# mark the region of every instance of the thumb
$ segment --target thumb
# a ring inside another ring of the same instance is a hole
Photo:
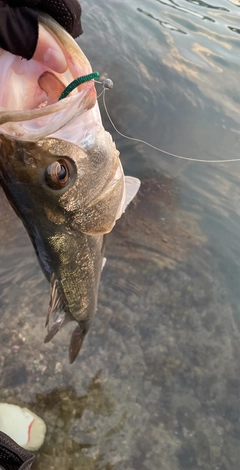
[[[65,57],[61,48],[55,39],[51,35],[42,25],[39,25],[39,33],[37,45],[35,52],[32,59],[48,67],[54,71],[58,73],[64,73],[67,68],[67,63]]]

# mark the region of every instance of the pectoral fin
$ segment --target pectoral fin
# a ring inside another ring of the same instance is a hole
[[[125,190],[123,198],[117,212],[116,216],[116,220],[120,218],[125,211],[127,207],[134,198],[136,195],[138,191],[141,184],[140,180],[134,177],[129,176],[125,176],[124,179],[125,186]]]
[[[126,194],[124,203],[123,207],[123,211],[124,213],[126,209],[130,202],[133,200],[137,193],[140,187],[141,183],[139,179],[134,177],[129,176],[125,176],[125,190]]]
[[[106,257],[103,257],[102,263],[102,267],[101,269],[102,271],[106,263],[107,259]]]

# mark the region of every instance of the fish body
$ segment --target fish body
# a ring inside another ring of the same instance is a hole
[[[115,223],[137,191],[140,183],[136,179],[124,177],[119,155],[110,135],[103,128],[96,98],[96,93],[93,82],[83,84],[67,98],[57,102],[57,97],[61,94],[62,88],[78,76],[92,73],[89,62],[69,35],[53,20],[44,16],[41,22],[59,41],[68,63],[68,69],[65,74],[54,74],[44,66],[25,61],[23,65],[18,58],[6,52],[0,53],[0,65],[9,83],[13,85],[17,106],[12,97],[0,96],[0,180],[5,193],[18,216],[20,217],[30,237],[42,269],[50,284],[50,299],[46,322],[48,332],[44,342],[50,341],[63,325],[74,319],[78,324],[72,335],[69,350],[70,363],[75,360],[96,310],[98,288],[103,262],[105,234],[111,231]],[[26,97],[26,90],[32,90],[32,94]],[[3,86],[7,92],[5,81],[1,78]]]

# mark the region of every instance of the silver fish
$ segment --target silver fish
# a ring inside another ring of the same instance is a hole
[[[91,67],[86,57],[72,38],[52,18],[43,15],[40,20],[43,25],[59,42],[67,60],[68,68],[64,74],[56,74],[46,67],[32,60],[26,61],[7,52],[0,50],[0,90],[0,178],[3,189],[15,211],[22,221],[31,239],[41,267],[50,284],[50,299],[46,322],[48,330],[45,342],[49,341],[67,322],[75,320],[78,324],[72,335],[69,350],[70,364],[77,356],[96,310],[99,281],[103,264],[105,234],[111,231],[116,222],[138,190],[140,183],[137,179],[124,176],[118,152],[109,133],[103,129],[93,81],[81,85],[68,97],[61,101],[57,101],[63,89],[75,78],[91,73]]]

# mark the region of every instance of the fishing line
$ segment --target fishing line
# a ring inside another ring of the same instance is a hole
[[[103,87],[103,92],[99,96],[103,95],[103,103],[105,111],[110,122],[116,132],[122,137],[132,141],[138,142],[150,147],[157,151],[173,157],[179,159],[193,162],[204,163],[224,163],[239,162],[240,158],[229,159],[221,160],[214,160],[200,159],[183,156],[176,154],[172,153],[157,147],[141,139],[128,136],[119,131],[116,127],[111,117],[107,108],[106,101],[106,90],[113,88],[113,83],[111,79],[107,79],[101,82],[95,80],[96,83],[101,83]]]
[[[98,99],[103,95],[105,90],[100,91],[102,92],[97,96],[97,100]],[[100,83],[100,82],[99,81],[99,83]]]
[[[215,160],[200,159],[183,156],[169,152],[153,145],[148,142],[138,138],[128,136],[119,131],[115,125],[109,113],[106,103],[106,90],[109,90],[113,88],[113,84],[112,80],[108,78],[102,81],[102,82],[97,80],[100,76],[98,72],[93,72],[93,73],[83,76],[77,78],[70,83],[65,89],[60,96],[58,101],[59,101],[65,98],[76,88],[80,85],[87,82],[87,81],[94,80],[94,82],[102,85],[103,89],[101,93],[97,96],[98,100],[103,95],[103,103],[105,111],[110,122],[115,131],[121,136],[126,139],[140,143],[141,143],[159,152],[175,158],[187,161],[202,163],[214,164],[239,162],[240,158],[228,159],[221,160],[213,159]]]

